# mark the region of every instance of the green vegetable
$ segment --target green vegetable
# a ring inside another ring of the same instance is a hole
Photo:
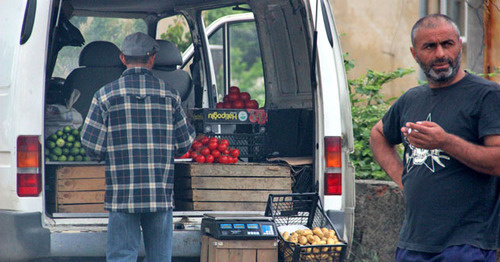
[[[56,133],[57,136],[60,137],[63,135],[63,131],[62,130],[58,130]]]
[[[74,161],[75,160],[74,156],[71,156],[71,155],[67,157],[67,161]]]
[[[74,136],[72,135],[68,135],[67,139],[65,140],[68,142],[74,142],[75,140]]]
[[[50,154],[49,157],[51,161],[57,161],[58,160],[58,156],[54,154]]]
[[[61,138],[59,138],[58,140],[57,138],[56,145],[59,147],[63,147],[65,143],[65,140]]]
[[[63,128],[63,132],[65,133],[69,133],[72,132],[72,128],[70,126],[66,126]]]
[[[81,142],[78,141],[74,142],[74,143],[73,147],[76,148],[81,148]]]
[[[79,155],[80,153],[80,149],[75,147],[74,147],[70,149],[70,154],[73,156]]]
[[[55,148],[51,150],[51,153],[56,156],[61,156],[62,154],[62,149],[59,147],[55,147]]]
[[[67,157],[64,155],[62,155],[58,157],[58,161],[67,161]]]
[[[56,143],[53,141],[47,141],[46,146],[47,148],[51,149],[55,147],[56,147]]]
[[[80,155],[76,155],[75,157],[75,161],[82,161],[83,159],[84,158]]]
[[[63,148],[62,150],[62,154],[66,156],[68,156],[70,152],[71,151],[67,148]]]

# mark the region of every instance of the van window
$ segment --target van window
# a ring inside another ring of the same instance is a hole
[[[158,22],[157,29],[156,39],[160,39],[167,40],[175,44],[182,54],[192,43],[191,36],[188,25],[185,19],[182,15],[177,15],[175,16],[169,17],[162,19]]]
[[[140,19],[124,19],[112,18],[90,17],[75,17],[70,18],[71,23],[80,30],[85,40],[85,44],[95,41],[109,41],[120,47],[124,38],[128,35],[135,32],[140,32],[147,33],[147,27],[145,22]],[[78,66],[79,55],[83,47],[66,46],[59,52],[53,75],[55,77],[59,77],[66,78],[69,73]]]
[[[19,44],[24,14],[26,6],[22,4],[25,1],[13,1],[6,5],[0,8],[0,16],[2,20],[0,24],[0,30],[1,34],[0,41],[0,87],[6,87],[10,85],[11,79],[11,75],[16,46]]]
[[[213,61],[217,84],[217,100],[221,102],[230,85],[239,87],[242,92],[248,92],[251,96],[251,98],[257,100],[260,106],[264,106],[265,102],[265,93],[263,69],[259,41],[255,23],[252,19],[251,21],[229,21],[220,25],[208,38]],[[207,20],[214,19],[212,14],[219,12],[216,10],[211,10],[205,12],[205,24],[207,24]]]

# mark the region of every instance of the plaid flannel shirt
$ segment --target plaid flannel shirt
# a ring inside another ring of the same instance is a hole
[[[186,116],[181,106],[180,96],[175,92],[166,88],[165,82],[154,76],[151,71],[145,68],[133,68],[125,70],[119,79],[106,85],[95,93],[86,119],[84,123],[81,135],[82,144],[88,155],[95,159],[106,161],[106,172],[105,209],[110,211],[136,213],[163,211],[173,207],[174,155],[179,156],[188,151],[195,135],[194,128],[186,121]]]

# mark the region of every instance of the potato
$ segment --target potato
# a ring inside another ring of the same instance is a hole
[[[285,241],[289,241],[288,240],[290,237],[290,233],[287,231],[285,231],[282,235],[282,236]]]
[[[309,235],[313,235],[313,231],[309,229],[305,229],[303,233],[303,235],[307,235],[305,236]]]
[[[297,233],[299,236],[304,234],[304,230],[300,229],[298,230],[296,230],[295,233]]]
[[[313,236],[315,242],[320,242],[321,241],[320,237],[319,237],[316,235]]]
[[[324,235],[320,228],[317,227],[313,229],[313,233],[319,237],[321,238],[325,236]]]
[[[299,244],[304,245],[308,243],[307,237],[303,236],[300,236],[298,240],[299,242]]]
[[[331,245],[335,244],[335,240],[332,238],[328,238],[326,243],[329,245]]]
[[[290,235],[289,241],[291,242],[298,243],[298,237],[293,235],[291,237]]]
[[[313,243],[315,240],[313,236],[312,235],[308,235],[306,236],[309,243]]]

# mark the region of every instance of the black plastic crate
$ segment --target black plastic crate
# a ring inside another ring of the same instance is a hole
[[[229,147],[238,149],[240,152],[239,158],[249,158],[253,160],[261,160],[265,158],[266,153],[264,148],[265,144],[265,133],[236,133],[234,134],[214,134],[214,136],[220,139],[227,139],[229,142]]]
[[[333,229],[337,237],[343,243],[331,245],[300,245],[293,242],[285,241],[279,231],[279,240],[280,261],[290,262],[317,261],[323,262],[330,261],[340,262],[344,261],[346,254],[347,246],[340,237],[332,222],[324,212],[319,197],[317,193],[294,193],[292,194],[282,194],[278,195],[270,194],[268,200],[265,215],[272,217],[277,227],[284,225],[301,225],[311,229],[317,227],[322,228]]]

